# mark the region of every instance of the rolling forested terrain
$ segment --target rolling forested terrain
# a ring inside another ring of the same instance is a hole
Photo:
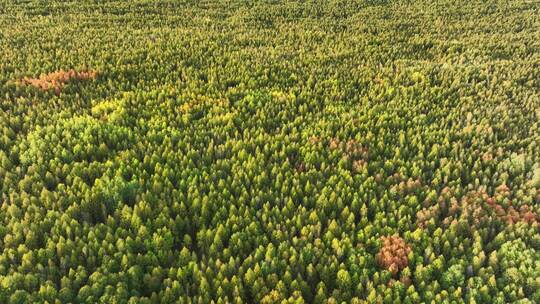
[[[0,0],[0,303],[536,303],[540,302],[540,1],[454,0],[387,1],[383,0],[280,1],[206,0],[200,1]]]

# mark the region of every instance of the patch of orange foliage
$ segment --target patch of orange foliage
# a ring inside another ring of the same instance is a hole
[[[411,251],[410,245],[406,244],[404,240],[396,235],[386,237],[381,237],[383,245],[379,251],[376,256],[376,260],[379,265],[385,269],[389,270],[392,274],[396,275],[401,270],[408,266],[408,255]]]
[[[61,70],[47,74],[41,74],[39,78],[34,78],[24,77],[20,82],[25,85],[31,85],[40,89],[45,90],[53,89],[58,96],[63,86],[73,80],[86,80],[95,79],[97,76],[97,72],[92,70],[86,71],[78,72],[72,69],[67,71]]]
[[[512,201],[508,200],[506,208],[502,203],[504,199],[509,199],[511,195],[511,190],[504,184],[496,188],[494,196],[490,196],[484,189],[474,190],[470,191],[458,200],[449,188],[444,188],[436,203],[431,206],[428,202],[424,202],[424,208],[417,213],[417,226],[424,229],[431,219],[442,222],[443,227],[449,227],[453,221],[466,221],[472,228],[481,226],[495,218],[499,219],[509,224],[520,222],[536,227],[540,225],[540,221],[537,215],[531,207],[525,204],[518,207],[512,206]]]

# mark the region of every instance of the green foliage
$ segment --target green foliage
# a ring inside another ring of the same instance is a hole
[[[0,303],[536,303],[540,303],[540,134],[539,3],[532,1],[370,1],[337,0],[327,1],[194,1],[190,0],[82,1],[2,1],[0,12]]]
[[[452,287],[456,287],[463,286],[465,279],[465,271],[462,265],[458,264],[450,266],[443,274],[442,277],[442,284],[443,288],[448,289]]]

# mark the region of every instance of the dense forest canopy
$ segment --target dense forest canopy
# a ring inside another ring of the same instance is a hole
[[[201,1],[0,0],[0,303],[540,303],[540,3],[533,1],[458,1],[442,0],[396,1],[384,0],[280,1],[205,0]]]

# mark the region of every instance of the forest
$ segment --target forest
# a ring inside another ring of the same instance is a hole
[[[177,303],[336,303],[540,303],[540,9],[540,2],[525,0],[302,0],[130,0],[0,0],[0,303],[124,303],[128,304]]]

